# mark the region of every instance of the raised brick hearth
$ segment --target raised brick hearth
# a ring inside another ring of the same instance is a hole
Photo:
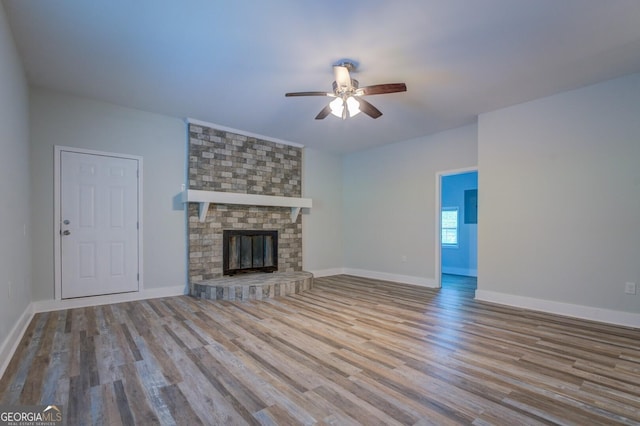
[[[313,275],[308,272],[301,271],[297,272],[255,273],[219,278],[192,284],[191,296],[212,300],[234,300],[238,301],[259,300],[298,293],[313,288]]]

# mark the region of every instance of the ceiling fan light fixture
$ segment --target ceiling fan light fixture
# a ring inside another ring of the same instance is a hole
[[[360,107],[359,102],[355,99],[349,95],[346,100],[346,101],[341,98],[337,98],[330,102],[331,113],[335,116],[339,118],[345,118],[343,115],[343,111],[345,103],[350,117],[352,117],[360,113]]]
[[[331,101],[329,105],[331,109],[331,113],[335,116],[341,118],[342,118],[342,114],[344,106],[344,102],[342,98],[337,97],[332,101]]]
[[[351,97],[348,97],[346,102],[349,113],[349,116],[352,117],[360,113],[360,105],[358,101],[354,98],[350,96]]]

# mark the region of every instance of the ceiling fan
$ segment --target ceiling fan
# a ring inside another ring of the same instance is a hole
[[[333,92],[294,92],[285,94],[286,97],[313,96],[321,96],[334,97],[335,99],[325,106],[315,118],[318,120],[326,118],[330,113],[343,119],[354,116],[360,112],[364,112],[367,115],[375,119],[383,115],[377,108],[370,103],[361,98],[364,96],[402,92],[407,90],[405,83],[396,83],[372,85],[359,88],[359,82],[350,76],[350,72],[355,71],[357,65],[347,60],[333,66],[335,80],[333,83]]]

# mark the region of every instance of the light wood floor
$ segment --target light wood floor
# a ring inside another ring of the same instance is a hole
[[[256,302],[210,302],[184,296],[36,314],[0,383],[1,404],[63,404],[69,424],[280,424],[365,424],[429,424],[524,425],[547,424],[597,425],[604,424],[640,424],[640,330],[605,325],[476,302],[465,292],[434,290],[346,276],[316,279],[316,288],[302,294]]]

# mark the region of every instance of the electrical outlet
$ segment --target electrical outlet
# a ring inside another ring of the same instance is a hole
[[[402,255],[401,259],[403,263],[404,262],[407,262],[407,257],[406,255]]]
[[[625,285],[625,293],[628,294],[635,295],[636,293],[636,283],[632,282],[626,282]]]

